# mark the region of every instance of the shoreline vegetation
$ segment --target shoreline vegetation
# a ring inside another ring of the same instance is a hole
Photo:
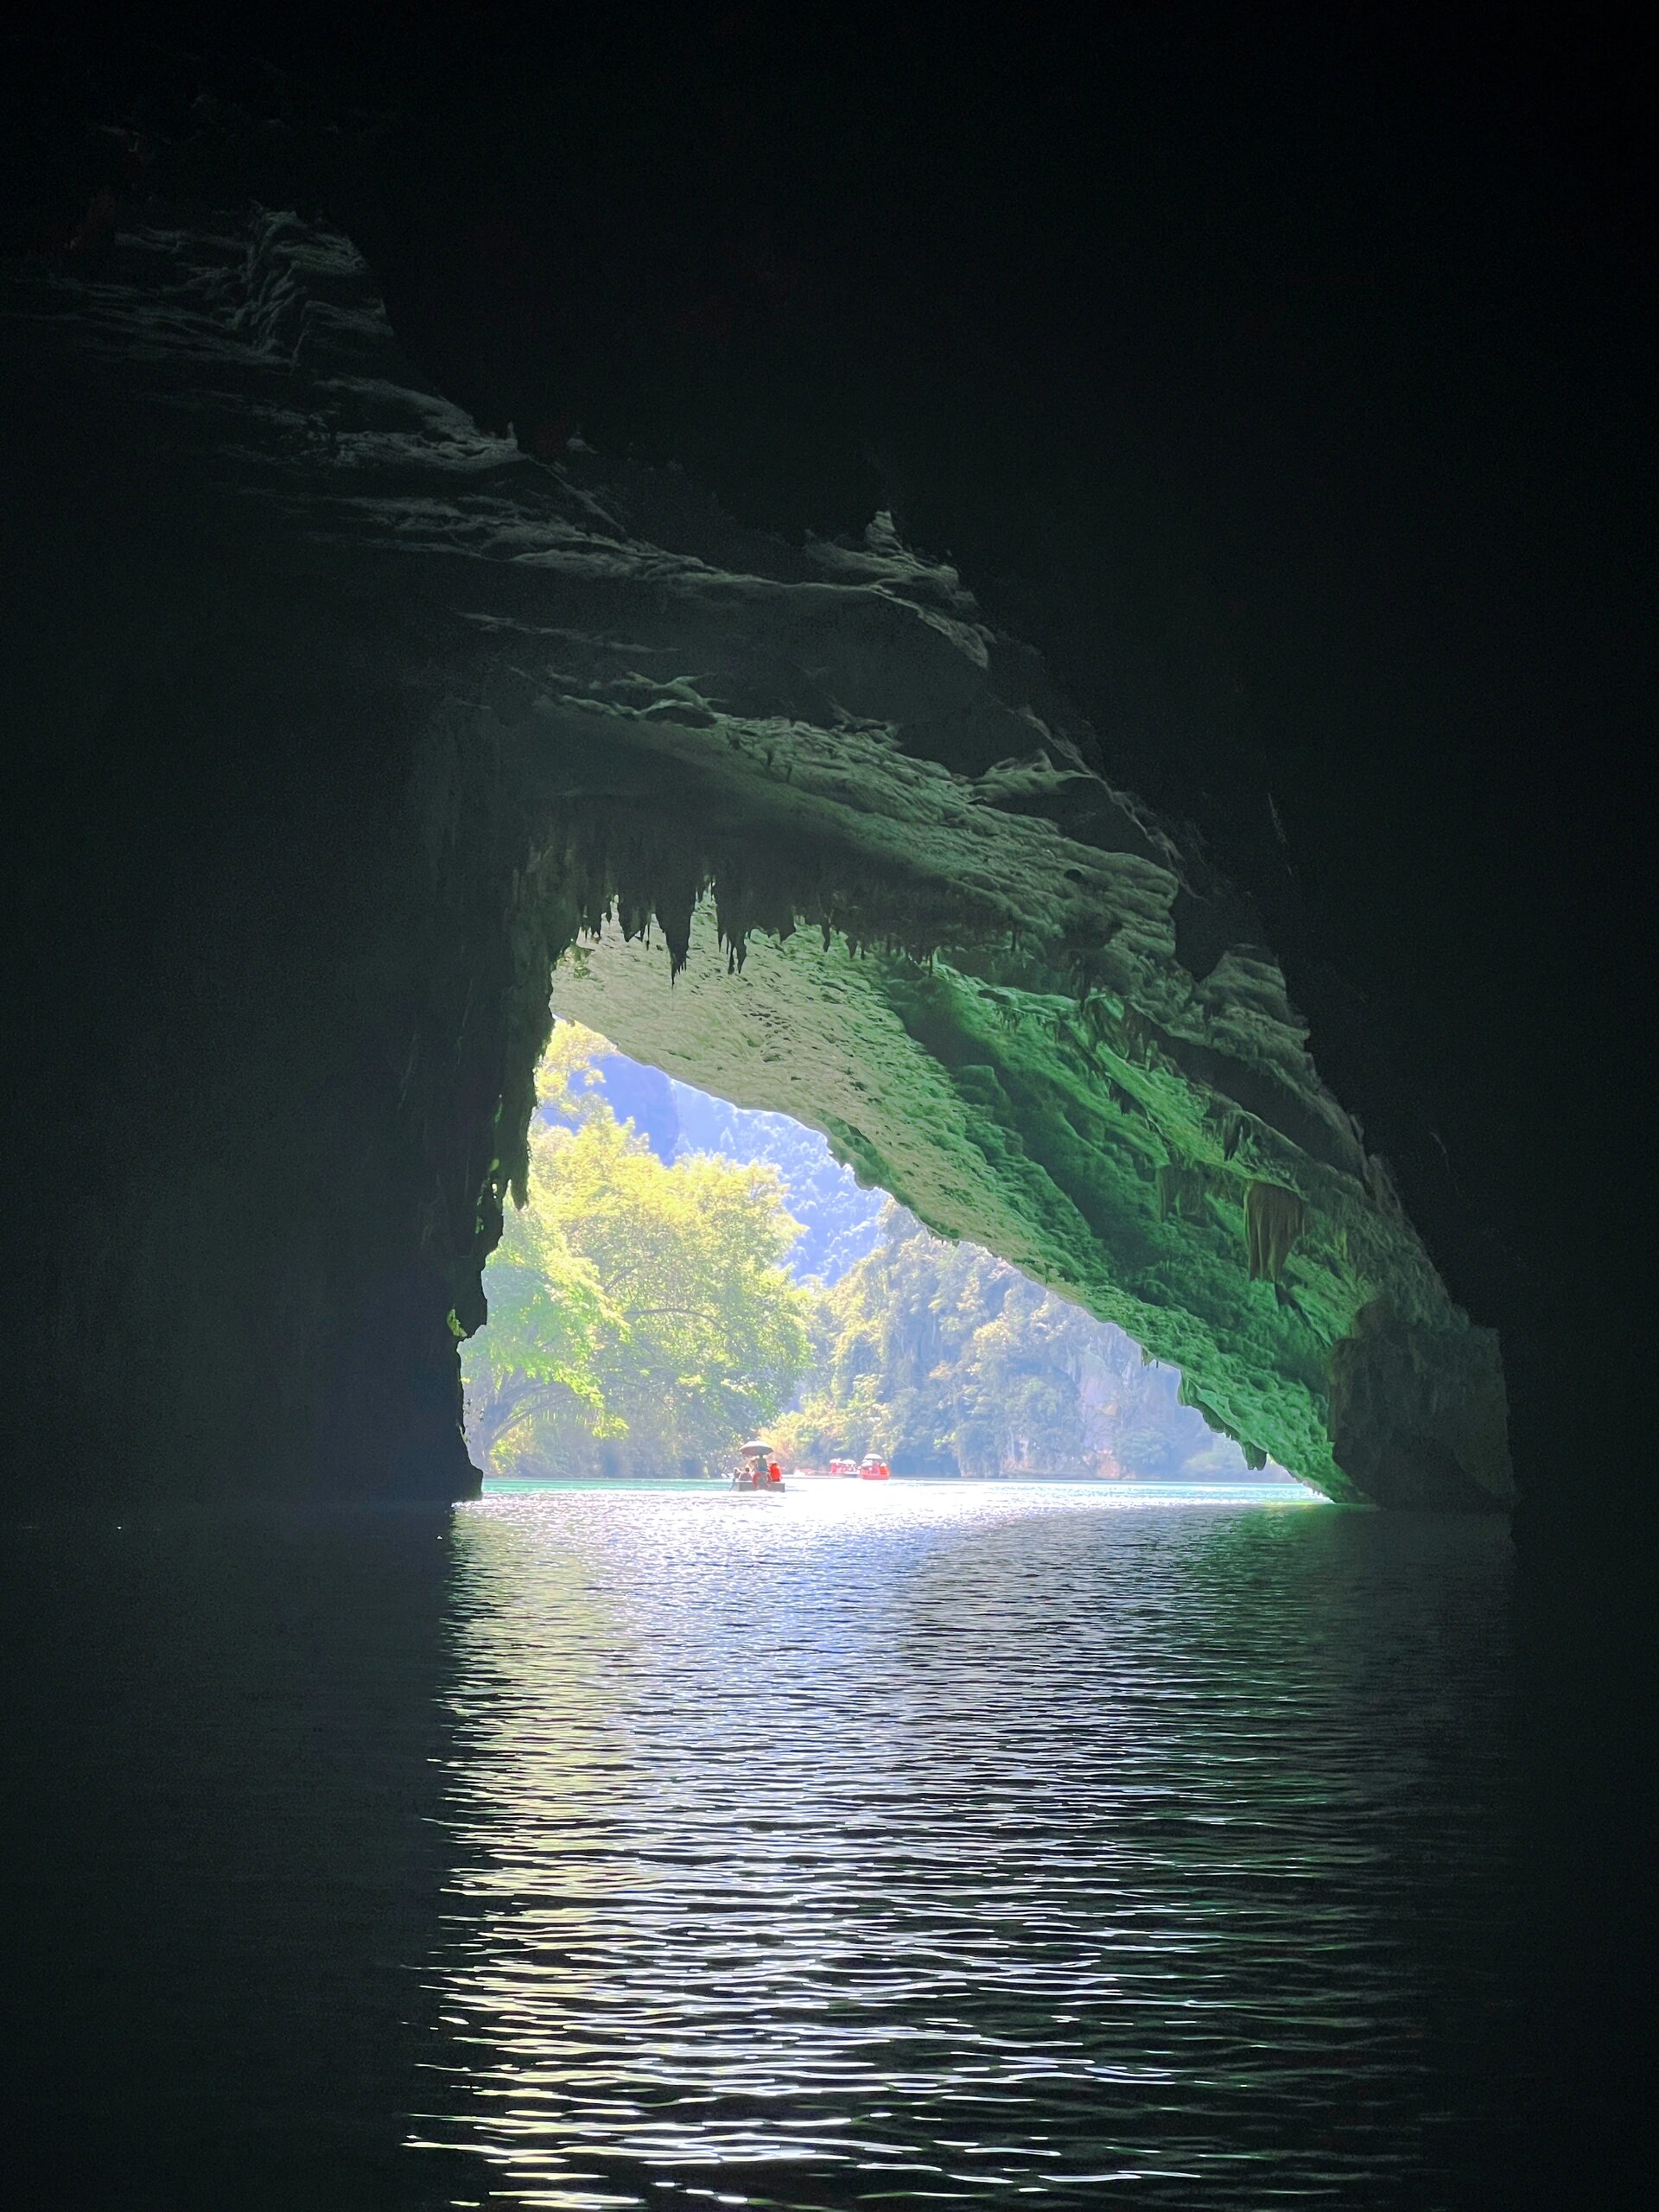
[[[902,1207],[860,1188],[819,1136],[785,1120],[715,1103],[629,1060],[593,1032],[560,1021],[540,1071],[526,1206],[511,1212],[485,1279],[490,1322],[461,1348],[468,1446],[487,1478],[693,1482],[727,1471],[737,1441],[755,1433],[774,1437],[786,1472],[880,1452],[898,1478],[1175,1484],[1291,1481],[1273,1464],[1258,1471],[1179,1399],[1179,1374],[1147,1360],[1132,1341],[980,1248],[938,1239]]]
[[[1266,1475],[1249,1471],[1237,1478],[1123,1477],[1115,1478],[1078,1475],[1022,1474],[983,1478],[943,1474],[915,1474],[891,1478],[904,1486],[954,1488],[979,1486],[1010,1489],[1060,1487],[1122,1496],[1147,1491],[1231,1494],[1235,1491],[1292,1492],[1329,1503],[1311,1484],[1283,1470]],[[703,1475],[579,1474],[555,1471],[486,1477],[485,1495],[543,1489],[620,1489],[721,1494],[731,1487],[723,1471]],[[823,1469],[797,1467],[789,1471],[788,1482],[807,1481],[812,1488],[864,1490],[857,1478],[830,1478]]]

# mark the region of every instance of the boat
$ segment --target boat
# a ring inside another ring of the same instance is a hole
[[[779,1494],[785,1488],[774,1446],[765,1440],[751,1440],[740,1446],[740,1464],[731,1479],[734,1491]]]
[[[866,1481],[885,1481],[890,1478],[890,1470],[887,1462],[877,1454],[870,1453],[861,1462],[857,1471],[860,1478]]]

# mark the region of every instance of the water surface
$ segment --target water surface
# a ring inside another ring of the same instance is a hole
[[[450,2046],[416,2141],[473,2148],[488,2163],[476,2200],[555,2206],[732,2202],[806,2207],[1006,2200],[1262,2206],[1280,2202],[1432,2205],[1478,2152],[1481,2058],[1503,1999],[1491,1963],[1506,1892],[1501,1807],[1503,1537],[1496,1529],[1325,1510],[1288,1486],[1218,1491],[901,1484],[804,1485],[780,1498],[558,1491],[490,1498],[460,1518],[454,1588],[456,1834],[467,1862],[442,1978]]]
[[[1497,1523],[1348,1512],[1260,1484],[1222,1492],[896,1483],[800,1487],[782,1499],[688,1490],[520,1489],[443,1516],[155,1516],[12,1532],[2,1556],[8,1624],[24,1631],[12,1700],[9,2169],[34,2203],[334,2208],[974,2204],[1413,2207],[1490,2202],[1493,2150],[1512,2113],[1510,1993],[1498,1966],[1516,1943],[1508,1726],[1508,1539]]]

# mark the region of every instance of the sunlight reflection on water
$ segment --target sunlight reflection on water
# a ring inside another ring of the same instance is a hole
[[[1030,2195],[1084,2204],[1131,2183],[1137,2203],[1432,2202],[1460,2121],[1440,2042],[1452,2012],[1493,2003],[1481,1962],[1503,1889],[1496,1878],[1504,1572],[1500,1531],[1325,1509],[1298,1486],[1125,1492],[1062,1484],[799,1484],[784,1497],[529,1485],[462,1511],[455,1534],[453,1821],[461,1865],[441,1984],[447,2037],[414,2142],[480,2153],[478,2201],[550,2207],[718,2202],[806,2207]]]

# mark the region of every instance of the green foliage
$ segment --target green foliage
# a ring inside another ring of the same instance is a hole
[[[821,1295],[815,1320],[813,1365],[797,1406],[773,1427],[788,1458],[810,1465],[880,1450],[902,1471],[956,1473],[975,1478],[1021,1475],[1234,1476],[1244,1472],[1237,1447],[1212,1435],[1198,1414],[1178,1403],[1175,1370],[1147,1363],[1129,1338],[1046,1291],[980,1248],[935,1239],[905,1210],[891,1204],[883,1216],[884,1244]]]
[[[561,1024],[537,1091],[575,1123],[532,1130],[527,1206],[512,1216],[484,1278],[491,1321],[462,1351],[470,1446],[487,1471],[681,1473],[715,1463],[747,1433],[769,1422],[792,1395],[810,1357],[810,1298],[789,1278],[783,1262],[798,1232],[772,1169],[697,1154],[667,1166],[613,1115],[586,1080],[603,1041]]]
[[[576,1022],[563,1020],[556,1022],[536,1072],[535,1087],[538,1106],[546,1110],[546,1117],[579,1123],[607,1109],[596,1075],[597,1062],[614,1057],[615,1048],[604,1037]]]

